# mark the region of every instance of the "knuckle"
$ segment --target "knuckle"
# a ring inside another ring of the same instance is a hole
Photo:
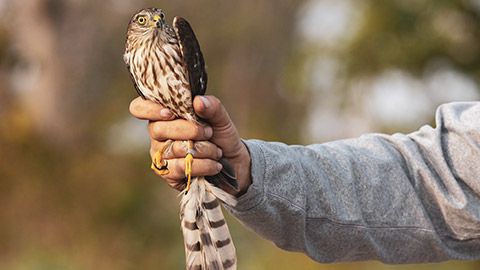
[[[151,139],[155,138],[154,137],[155,130],[154,132],[155,126],[155,122],[149,122],[147,126],[148,128],[148,132]]]
[[[172,162],[173,163],[172,172],[173,172],[176,179],[180,178],[184,178],[183,177],[185,173],[184,172],[183,159],[173,159]]]
[[[205,143],[202,143],[201,147],[197,148],[199,149],[199,156],[206,158],[212,158],[212,159],[216,158],[217,154],[216,146],[208,142],[203,142]]]
[[[171,152],[171,155],[174,156],[178,157],[181,156],[181,142],[177,141],[176,140],[173,144]]]
[[[212,175],[216,174],[220,172],[218,165],[217,167],[218,162],[214,160],[210,160],[211,163],[210,164],[211,173]]]
[[[197,125],[194,125],[193,128],[189,129],[191,130],[191,136],[194,138],[200,138],[203,134],[203,128],[199,128],[201,127]]]
[[[158,140],[162,138],[162,134],[163,130],[161,123],[156,121],[153,121],[149,123],[149,129],[148,127],[150,137],[155,140]]]
[[[211,100],[209,101],[212,103],[216,106],[217,106],[221,103],[219,99],[218,98],[214,96],[210,96]]]

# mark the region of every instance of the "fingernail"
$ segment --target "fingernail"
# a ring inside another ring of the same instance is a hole
[[[204,134],[206,138],[210,138],[213,134],[213,130],[210,126],[206,126],[204,129]]]
[[[170,110],[166,108],[165,108],[160,111],[160,115],[163,117],[168,118],[172,116],[172,114]]]
[[[203,104],[204,104],[204,105],[207,110],[210,106],[211,105],[210,102],[206,97],[200,96],[201,99]]]
[[[218,148],[217,149],[217,157],[218,159],[222,157],[223,153],[222,149]]]
[[[216,161],[216,165],[217,171],[221,171],[223,167],[221,163],[217,162]]]

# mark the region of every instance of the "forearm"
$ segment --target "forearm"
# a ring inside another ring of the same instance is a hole
[[[446,119],[455,116],[455,112],[439,113],[438,129],[425,128],[410,135],[367,135],[360,138],[304,147],[254,141],[246,141],[252,158],[252,175],[253,183],[246,194],[239,198],[239,206],[228,210],[248,227],[286,250],[304,252],[318,262],[330,262],[370,260],[380,260],[387,263],[405,263],[432,262],[452,259],[471,260],[480,258],[480,190],[476,175],[480,175],[479,165],[467,163],[479,160],[479,152],[474,141],[469,142],[457,134],[458,119]],[[462,127],[463,133],[480,127]],[[472,140],[478,140],[478,135],[473,139],[471,134],[466,136]]]

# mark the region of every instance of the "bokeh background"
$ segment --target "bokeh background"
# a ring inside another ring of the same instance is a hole
[[[179,225],[177,192],[171,189],[149,169],[149,142],[145,122],[132,118],[128,112],[128,104],[136,95],[122,60],[126,27],[130,17],[136,10],[151,6],[163,8],[169,22],[176,14],[187,18],[195,29],[205,56],[209,73],[209,93],[219,97],[229,111],[243,137],[282,141],[291,144],[309,144],[357,136],[367,132],[408,133],[425,124],[433,124],[435,109],[439,104],[452,101],[479,99],[480,57],[480,0],[303,0],[228,1],[52,0],[0,0],[0,269],[184,269],[184,251]],[[232,218],[227,217],[238,252],[240,269],[480,269],[480,262],[448,262],[437,264],[391,266],[376,262],[323,265],[312,262],[306,255],[285,252],[247,230]]]

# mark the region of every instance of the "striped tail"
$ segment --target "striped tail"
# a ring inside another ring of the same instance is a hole
[[[184,236],[186,259],[186,270],[219,270],[236,269],[236,264],[237,260],[234,246],[218,200],[233,206],[237,202],[235,197],[214,186],[202,177],[193,179],[189,190],[187,194],[183,193],[181,204],[180,214],[182,231]]]

